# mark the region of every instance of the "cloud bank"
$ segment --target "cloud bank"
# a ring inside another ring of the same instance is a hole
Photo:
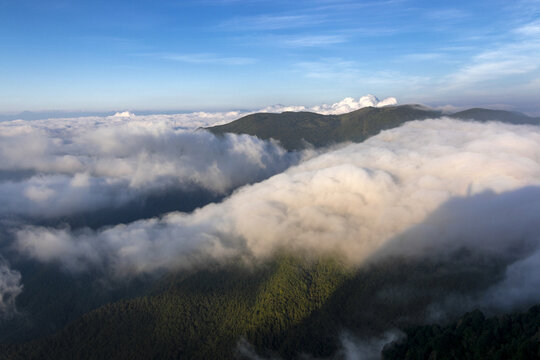
[[[222,137],[217,137],[203,130],[193,131],[179,126],[176,120],[140,118],[130,113],[119,113],[109,118],[56,119],[40,121],[16,121],[0,123],[0,199],[4,205],[0,210],[0,216],[10,214],[36,216],[59,216],[79,211],[119,206],[139,197],[172,189],[186,189],[199,188],[215,194],[225,194],[243,184],[260,180],[282,171],[299,160],[301,155],[296,153],[288,153],[276,143],[268,142],[249,136],[228,134]]]
[[[149,272],[161,269],[191,268],[212,261],[225,261],[232,258],[265,259],[279,249],[287,249],[298,254],[339,254],[352,264],[359,265],[398,255],[417,258],[443,256],[462,248],[499,257],[515,268],[536,269],[535,257],[540,245],[540,222],[537,215],[540,211],[540,127],[494,123],[473,123],[444,118],[410,122],[399,128],[385,131],[361,144],[354,144],[322,154],[258,184],[243,187],[222,203],[209,205],[190,213],[171,213],[161,218],[148,219],[95,231],[49,228],[28,226],[18,231],[16,245],[19,251],[43,262],[59,262],[68,269],[80,270],[86,266],[106,266],[119,274]],[[533,296],[540,301],[540,291]]]
[[[266,142],[249,136],[228,135],[216,137],[198,128],[232,121],[249,113],[236,111],[211,113],[201,112],[167,115],[136,115],[127,111],[104,117],[60,118],[28,121],[18,120],[0,122],[0,199],[4,205],[0,210],[0,218],[7,216],[40,217],[54,218],[70,214],[126,206],[136,200],[168,191],[201,189],[214,194],[223,195],[244,184],[258,181],[280,172],[309,154],[286,153],[277,143]],[[285,107],[275,106],[261,111],[278,111],[301,110],[333,114],[351,111],[366,106],[383,106],[396,103],[394,97],[380,101],[371,94],[357,100],[347,98],[337,103],[309,108],[302,106]]]

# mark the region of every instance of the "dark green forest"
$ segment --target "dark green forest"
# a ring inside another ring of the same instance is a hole
[[[308,112],[261,113],[251,114],[230,123],[207,128],[215,134],[233,133],[253,135],[263,139],[277,139],[287,150],[296,150],[311,146],[319,147],[331,145],[347,141],[360,142],[385,130],[397,127],[408,121],[435,118],[446,116],[454,118],[484,121],[493,120],[515,124],[540,124],[540,119],[531,117],[515,112],[477,108],[470,109],[450,114],[444,114],[440,111],[432,109],[419,105],[402,105],[378,108],[374,107],[366,107],[349,113],[338,115],[324,115]]]
[[[404,329],[413,341],[421,334],[420,330],[410,330],[412,325],[425,323],[429,305],[444,301],[448,294],[472,294],[480,292],[502,276],[504,268],[495,262],[460,253],[445,261],[419,262],[401,259],[393,259],[359,269],[348,267],[335,258],[304,259],[283,254],[261,264],[237,264],[222,265],[164,276],[147,295],[110,303],[84,315],[56,334],[28,342],[5,344],[0,348],[1,359],[146,359],[150,358],[169,359],[185,358],[194,359],[220,358],[224,359],[241,358],[238,343],[244,338],[261,356],[289,358],[297,358],[303,354],[324,358],[334,356],[341,348],[340,335],[345,331],[352,333],[359,339],[379,336],[389,329]],[[400,358],[400,351],[405,345],[399,345],[385,355]],[[540,325],[539,318],[532,319],[527,331]],[[521,340],[522,333],[516,330],[510,336]],[[426,354],[420,351],[408,357],[416,360],[415,354]]]
[[[405,340],[388,345],[383,351],[383,360],[404,359],[423,359],[427,360],[432,359],[448,360],[454,359],[497,360],[540,359],[540,305],[531,308],[528,312],[487,318],[478,310],[466,314],[457,321],[447,326],[432,325],[411,327],[405,330],[406,334]]]

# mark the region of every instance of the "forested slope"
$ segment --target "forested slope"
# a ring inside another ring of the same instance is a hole
[[[257,113],[246,116],[227,124],[211,127],[207,129],[215,134],[233,133],[253,135],[263,139],[277,139],[287,150],[297,150],[310,145],[320,147],[347,141],[360,142],[385,130],[397,127],[408,121],[445,116],[467,120],[486,121],[499,121],[517,124],[540,124],[540,119],[531,117],[515,112],[477,108],[465,110],[451,114],[444,114],[440,111],[432,109],[419,105],[402,105],[377,108],[373,107],[366,107],[349,113],[337,115],[324,115],[308,112]]]
[[[85,315],[55,335],[28,343],[5,345],[0,349],[0,359],[146,359],[150,358],[169,359],[179,358],[200,359],[216,358],[231,359],[240,354],[238,344],[244,339],[263,356],[278,355],[283,358],[296,358],[301,354],[310,354],[317,357],[334,356],[342,347],[340,337],[344,331],[351,332],[360,339],[379,336],[390,329],[397,329],[424,322],[430,305],[444,300],[449,293],[457,294],[485,290],[493,280],[501,276],[502,268],[490,264],[480,271],[473,265],[477,259],[467,258],[460,254],[444,262],[414,262],[394,259],[363,268],[349,268],[336,259],[329,258],[308,260],[282,254],[264,264],[218,266],[188,273],[181,273],[164,278],[151,295],[109,304]]]

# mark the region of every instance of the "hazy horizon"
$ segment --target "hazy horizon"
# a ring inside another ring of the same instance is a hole
[[[189,115],[193,117],[201,116],[205,117],[210,116],[216,116],[228,114],[227,119],[231,121],[250,113],[263,112],[304,111],[323,113],[325,108],[337,107],[348,102],[359,104],[363,98],[373,96],[376,102],[388,99],[395,99],[396,103],[384,104],[384,106],[395,106],[413,104],[421,105],[448,113],[456,112],[472,108],[481,108],[519,112],[532,117],[536,117],[540,116],[540,112],[532,112],[519,109],[503,104],[472,104],[465,106],[457,106],[448,104],[444,105],[433,105],[416,102],[406,103],[401,103],[393,97],[390,97],[380,100],[374,95],[368,94],[358,98],[352,97],[347,97],[338,101],[310,106],[295,104],[270,104],[264,107],[258,108],[238,108],[202,109],[120,109],[95,111],[73,110],[44,110],[12,112],[0,112],[0,121],[25,120],[40,120],[62,118],[104,117],[113,116],[124,113],[140,116],[159,115]],[[375,104],[344,108],[340,113],[343,113],[356,110],[361,107],[368,106],[375,106]],[[234,114],[238,115],[236,118]]]

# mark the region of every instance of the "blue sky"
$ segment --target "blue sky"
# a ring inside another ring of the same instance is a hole
[[[215,110],[256,108],[278,103],[290,105],[311,105],[336,102],[347,96],[357,97],[371,92],[380,98],[395,96],[400,103],[419,102],[434,106],[494,106],[540,114],[540,0],[499,1],[414,1],[400,0],[376,1],[316,0],[312,1],[218,0],[185,1],[157,0],[152,1],[0,0],[0,112],[51,110],[86,111],[129,110]]]

